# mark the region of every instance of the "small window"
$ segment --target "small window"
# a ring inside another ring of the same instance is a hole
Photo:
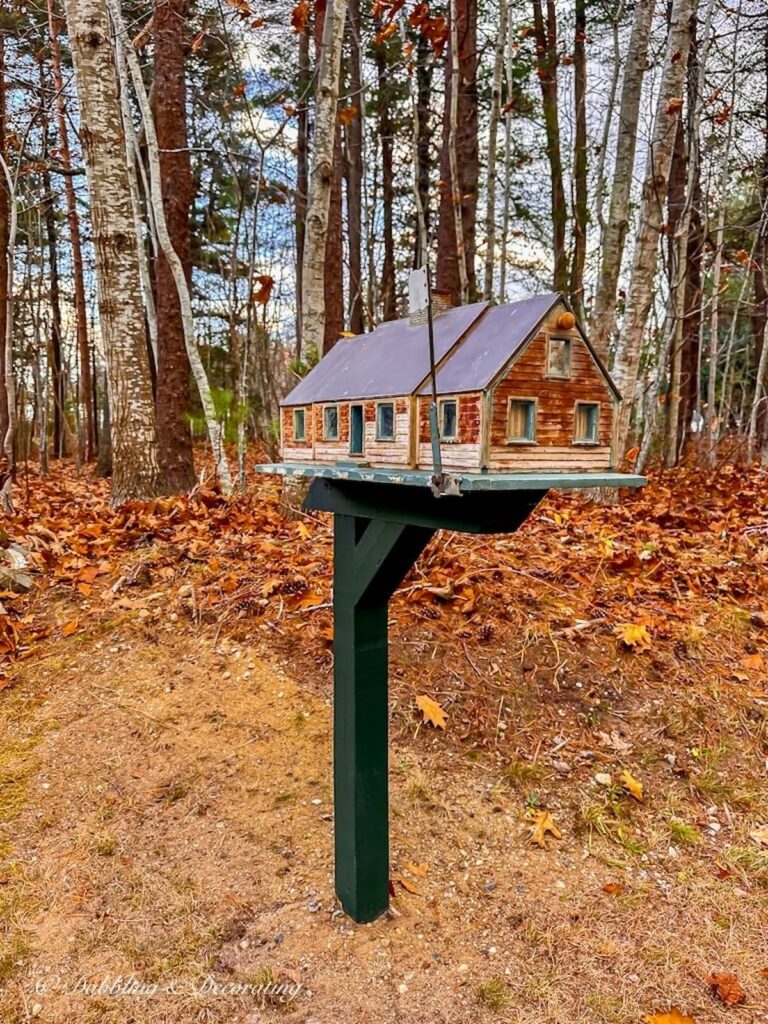
[[[547,355],[547,376],[568,379],[571,375],[571,341],[568,339],[550,338],[548,342]]]
[[[596,444],[599,440],[599,419],[600,407],[598,403],[583,403],[576,404],[574,439],[576,443],[589,443]]]
[[[295,409],[293,415],[294,435],[294,439],[298,441],[304,441],[306,437],[305,409],[301,408],[302,409]]]
[[[376,414],[376,440],[395,440],[395,426],[394,403],[378,403]]]
[[[457,440],[457,399],[446,399],[439,402],[440,416],[440,437],[444,440]]]
[[[511,399],[509,403],[507,434],[508,441],[518,443],[534,443],[536,439],[536,402],[532,399]]]
[[[324,407],[323,414],[323,432],[325,440],[338,440],[339,435],[338,414],[338,406],[333,405]]]

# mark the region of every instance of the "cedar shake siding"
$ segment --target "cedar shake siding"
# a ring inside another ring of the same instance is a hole
[[[482,395],[478,393],[457,395],[438,395],[438,408],[443,400],[454,400],[457,404],[457,427],[455,439],[441,440],[441,456],[444,469],[448,471],[478,471],[480,467],[480,447]],[[418,398],[419,408],[419,430],[418,469],[433,470],[432,448],[429,420],[429,409],[431,398],[422,396]]]
[[[612,468],[612,433],[614,397],[602,374],[577,330],[562,331],[541,332],[517,358],[507,373],[493,388],[488,453],[488,471],[517,471],[540,470],[597,471]],[[507,432],[510,398],[536,400],[535,442],[508,441]],[[547,350],[549,337],[569,339],[571,344],[570,376],[566,378],[547,376]],[[599,405],[596,443],[575,443],[576,413],[577,402]],[[551,326],[555,327],[556,315]]]
[[[332,465],[340,461],[362,461],[374,466],[408,466],[410,462],[410,406],[413,399],[405,398],[372,400],[356,402],[327,402],[304,406],[284,406],[281,411],[282,456],[285,461],[309,461]],[[382,402],[394,404],[394,440],[378,440],[376,425],[376,408]],[[363,405],[363,453],[350,454],[350,405]],[[324,409],[330,405],[338,409],[338,436],[335,440],[324,437]],[[304,409],[305,440],[296,440],[294,414],[296,409]]]

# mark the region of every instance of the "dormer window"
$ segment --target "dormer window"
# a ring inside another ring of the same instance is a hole
[[[551,377],[565,379],[571,378],[571,352],[572,344],[570,339],[550,337],[548,341],[547,352],[547,363],[546,376]]]

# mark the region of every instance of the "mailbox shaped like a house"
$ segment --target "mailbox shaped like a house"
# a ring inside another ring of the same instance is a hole
[[[555,292],[500,306],[479,303],[458,307],[443,306],[435,294],[434,333],[438,418],[443,470],[461,473],[604,472],[613,468],[613,422],[619,395],[606,370],[564,298]],[[285,462],[327,465],[350,461],[373,467],[433,471],[429,416],[431,385],[426,316],[422,314],[385,323],[365,335],[339,341],[283,401],[281,413],[282,456]]]

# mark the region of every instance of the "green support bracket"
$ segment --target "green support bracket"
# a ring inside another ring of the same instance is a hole
[[[345,912],[357,922],[370,922],[388,910],[389,894],[388,775],[388,601],[436,530],[444,528],[471,533],[514,532],[546,494],[546,490],[469,493],[460,497],[435,497],[427,488],[315,478],[312,482],[304,507],[334,512],[334,781],[335,873],[336,891]]]

